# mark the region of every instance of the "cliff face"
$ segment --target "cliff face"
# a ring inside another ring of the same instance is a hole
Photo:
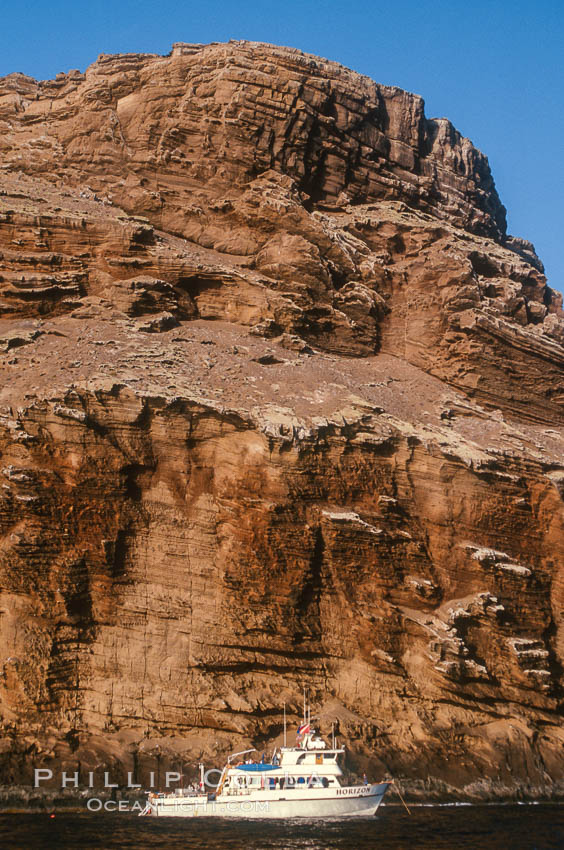
[[[33,766],[87,770],[104,764],[121,777],[216,756],[241,743],[265,747],[280,735],[284,700],[297,718],[303,685],[309,687],[323,731],[337,718],[355,768],[439,781],[474,794],[520,786],[548,795],[563,783],[562,664],[564,656],[563,314],[561,297],[549,288],[531,244],[505,235],[505,217],[485,157],[446,122],[426,119],[422,99],[293,50],[248,43],[174,46],[171,56],[103,56],[87,70],[40,83],[17,74],[0,80],[0,340],[3,348],[0,408],[0,605],[3,782],[28,780]]]

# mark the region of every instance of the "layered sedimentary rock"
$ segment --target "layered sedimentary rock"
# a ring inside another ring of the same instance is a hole
[[[145,783],[149,774],[252,745],[264,749],[280,736],[284,700],[294,720],[306,686],[323,731],[336,719],[353,769],[392,774],[458,793],[556,793],[563,783],[562,660],[564,656],[563,411],[564,322],[561,296],[549,287],[531,244],[506,235],[504,214],[485,157],[445,121],[425,118],[422,99],[295,50],[240,43],[174,46],[170,56],[102,56],[91,68],[42,83],[17,74],[0,80],[0,339],[3,351],[0,408],[0,525],[2,772],[5,783],[29,780],[33,766],[110,770],[123,781],[128,770]]]

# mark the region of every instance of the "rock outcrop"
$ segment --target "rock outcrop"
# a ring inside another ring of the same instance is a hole
[[[337,719],[353,770],[403,776],[426,794],[450,788],[471,796],[518,793],[547,796],[563,790],[562,665],[564,658],[564,321],[561,296],[549,287],[531,244],[506,234],[505,215],[485,158],[446,121],[425,118],[422,98],[380,85],[330,62],[267,44],[175,45],[170,55],[102,56],[92,67],[41,83],[16,73],[0,81],[0,370],[0,636],[1,759],[4,783],[29,781],[33,767],[112,771],[123,782],[128,770],[139,778],[251,743],[262,749],[280,736],[284,700],[295,720],[305,685],[324,731]]]

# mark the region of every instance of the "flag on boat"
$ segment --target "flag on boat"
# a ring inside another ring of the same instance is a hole
[[[298,727],[297,734],[299,736],[309,733],[310,729],[310,723],[303,723]]]

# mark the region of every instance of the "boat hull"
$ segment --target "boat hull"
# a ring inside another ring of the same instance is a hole
[[[222,817],[251,819],[322,818],[370,816],[375,814],[389,786],[389,782],[375,785],[346,787],[333,790],[329,794],[314,790],[299,792],[287,792],[287,796],[270,794],[260,794],[244,796],[221,796],[216,800],[208,800],[204,797],[173,797],[155,798],[149,801],[147,815],[162,817]]]

